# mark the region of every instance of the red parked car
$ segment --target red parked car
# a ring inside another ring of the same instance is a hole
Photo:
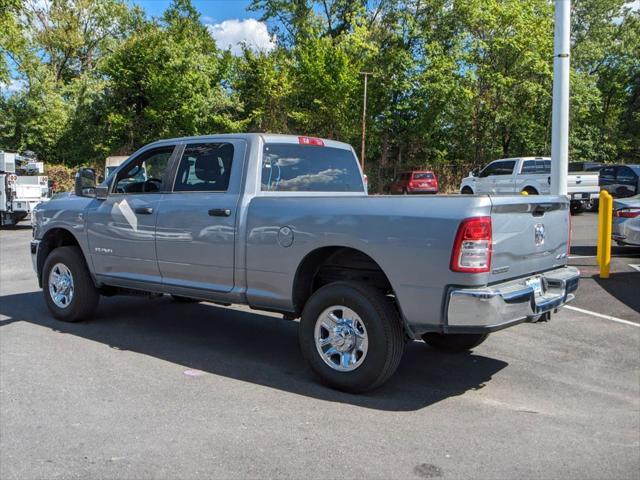
[[[410,171],[398,173],[393,181],[388,188],[390,194],[434,194],[438,193],[438,181],[434,172],[430,171]]]

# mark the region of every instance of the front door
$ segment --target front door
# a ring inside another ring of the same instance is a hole
[[[95,202],[95,207],[87,211],[88,238],[90,250],[96,274],[101,276],[132,281],[161,282],[155,250],[155,227],[159,204],[167,183],[169,165],[175,145],[147,149],[131,158],[120,170],[111,184],[110,192],[106,200]]]
[[[507,194],[515,192],[515,179],[513,175],[516,163],[514,159],[505,161],[495,162],[494,167],[493,181],[494,183],[494,193],[501,194]]]
[[[175,181],[170,193],[166,194],[160,206],[156,227],[156,246],[159,268],[165,285],[210,291],[227,292],[234,287],[234,264],[236,225],[241,181],[246,145],[242,140],[217,140],[188,143],[185,147],[176,171]]]

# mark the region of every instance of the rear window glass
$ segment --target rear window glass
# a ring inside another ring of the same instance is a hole
[[[363,192],[364,188],[362,179],[356,159],[351,151],[337,148],[309,146],[293,144],[266,144],[263,151],[263,161],[261,179],[261,187],[263,191],[351,192]]]
[[[433,179],[434,177],[432,173],[428,172],[423,172],[419,173],[414,173],[413,175],[413,179],[417,180],[428,179]]]

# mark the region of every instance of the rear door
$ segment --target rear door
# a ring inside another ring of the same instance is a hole
[[[610,194],[614,194],[615,189],[616,173],[616,166],[608,166],[600,169],[599,182],[599,186]]]
[[[217,139],[213,141],[200,141],[186,144],[176,170],[175,180],[170,192],[165,196],[160,207],[156,227],[157,237],[156,246],[159,267],[164,285],[223,292],[229,292],[234,287],[234,258],[240,188],[246,147],[245,141],[236,139]]]
[[[635,195],[638,185],[638,177],[634,171],[628,166],[618,166],[616,173],[615,192],[617,197],[623,198]]]

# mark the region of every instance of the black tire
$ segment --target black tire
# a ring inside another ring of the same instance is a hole
[[[583,204],[580,202],[571,202],[570,207],[571,214],[576,215],[582,213],[584,209]]]
[[[476,347],[485,341],[489,335],[488,333],[484,334],[442,334],[433,332],[422,334],[422,339],[430,346],[438,350],[451,353],[458,353],[468,351]]]
[[[88,271],[82,252],[78,246],[64,246],[55,249],[48,255],[44,263],[42,277],[43,292],[47,306],[55,318],[67,322],[77,322],[92,316],[98,305],[100,295]],[[51,297],[49,286],[48,287],[51,268],[60,263],[67,267],[72,274],[74,293],[67,307],[62,308],[56,305]]]
[[[200,302],[200,300],[188,297],[181,296],[177,295],[171,295],[172,299],[178,303],[196,303]]]
[[[468,187],[463,187],[461,191],[461,194],[467,194],[471,195],[473,194],[473,190],[472,189]]]
[[[381,385],[396,371],[404,350],[404,332],[399,315],[391,300],[380,291],[366,284],[354,282],[341,282],[330,283],[316,291],[307,302],[302,313],[299,330],[299,341],[302,353],[322,382],[333,388],[352,393],[361,393],[375,388]],[[343,305],[357,313],[366,327],[368,342],[368,349],[363,361],[355,370],[345,372],[336,370],[327,365],[318,352],[315,341],[315,326],[317,320],[324,310],[335,305]]]

